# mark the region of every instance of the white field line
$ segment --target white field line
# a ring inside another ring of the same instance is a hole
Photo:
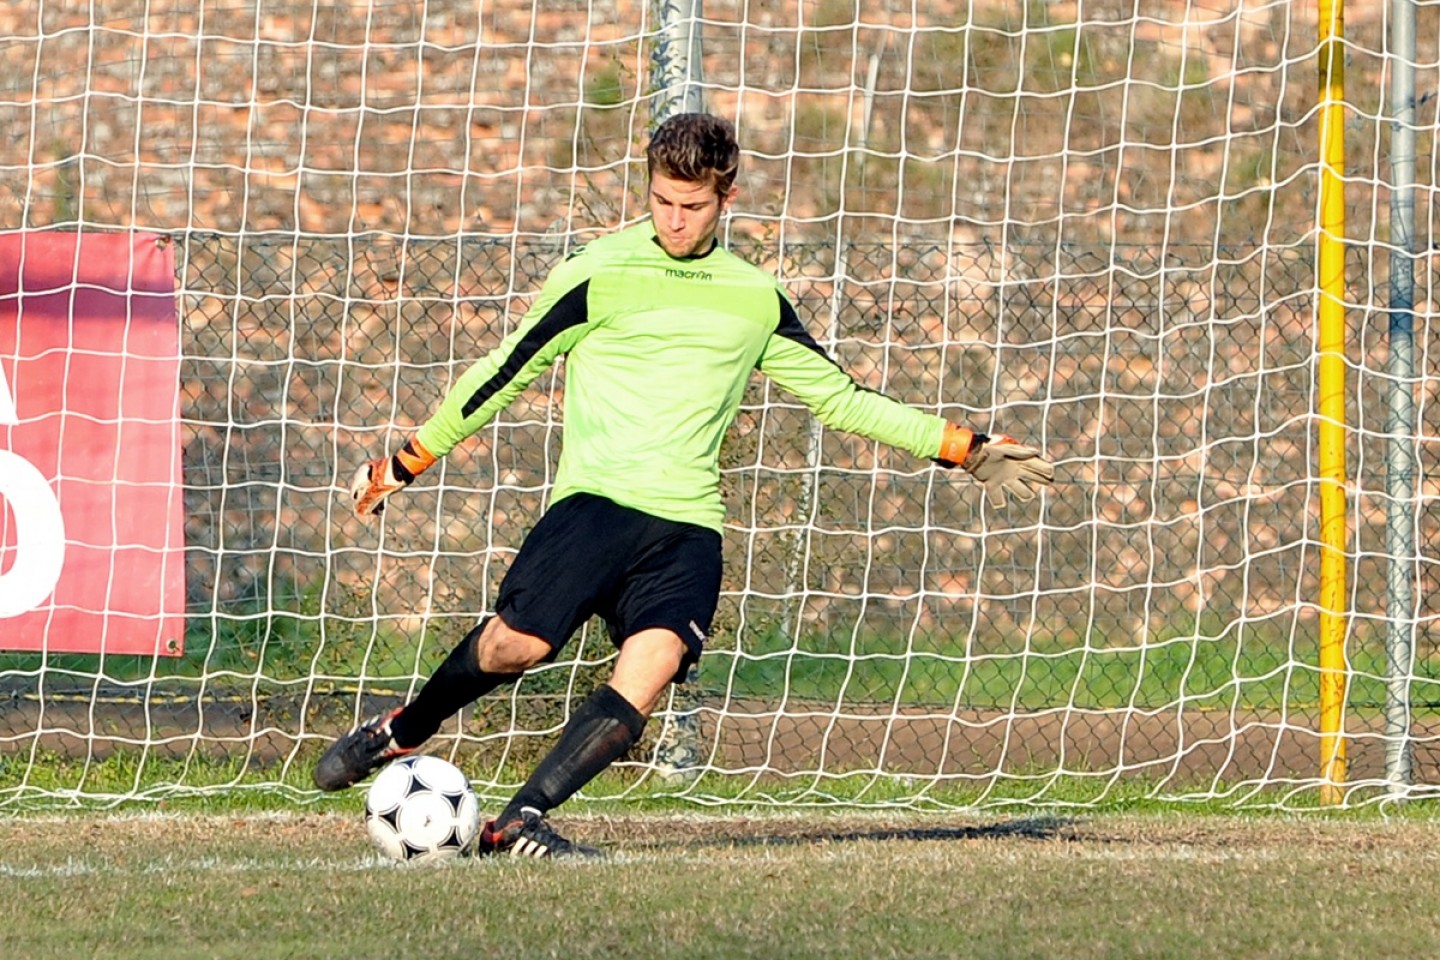
[[[303,872],[356,873],[376,869],[392,869],[398,866],[394,862],[375,857],[341,859],[317,858],[278,859],[274,858],[231,860],[214,857],[184,859],[168,859],[141,864],[119,866],[114,864],[72,859],[57,864],[25,866],[0,862],[0,878],[32,879],[95,876],[132,876],[167,875],[185,871],[230,874]]]
[[[738,865],[782,861],[800,853],[812,860],[841,864],[852,862],[873,863],[876,855],[873,843],[844,843],[813,845],[804,843],[712,848],[672,849],[664,851],[615,851],[602,860],[572,860],[529,866],[534,861],[502,858],[404,866],[377,856],[342,858],[167,858],[146,863],[121,865],[77,859],[49,865],[24,865],[0,862],[0,879],[27,879],[169,875],[187,871],[234,875],[291,873],[348,874],[379,870],[572,869],[601,870],[614,866],[691,862],[712,867],[730,862]],[[1069,843],[1058,845],[1020,841],[1007,850],[1007,841],[997,841],[971,853],[991,863],[1035,864],[1042,861],[1224,864],[1296,862],[1297,850],[1268,847],[1246,848],[1153,844],[1126,845]],[[1440,851],[1347,851],[1346,863],[1440,863]],[[958,852],[945,841],[910,845],[898,858],[908,862],[954,862]]]

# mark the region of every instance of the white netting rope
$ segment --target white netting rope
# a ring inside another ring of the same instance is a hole
[[[823,430],[773,384],[753,383],[723,454],[727,575],[714,643],[689,691],[659,715],[643,747],[592,795],[666,788],[701,801],[900,804],[1086,803],[1129,794],[1301,806],[1318,777],[1313,430],[1314,12],[1278,2],[1106,4],[711,3],[685,26],[700,33],[704,103],[736,121],[746,154],[727,243],[784,279],[812,332],[861,383],[954,419],[1040,443],[1060,464],[1060,482],[1040,505],[990,510],[968,482],[873,444]],[[0,13],[0,230],[152,230],[174,242],[180,313],[188,626],[183,658],[0,653],[0,804],[39,797],[105,801],[222,789],[305,789],[309,759],[336,730],[408,696],[488,607],[514,551],[547,503],[563,418],[563,368],[542,381],[395,505],[380,533],[354,522],[341,491],[354,467],[421,421],[464,368],[510,330],[550,267],[577,244],[643,216],[643,143],[661,101],[648,76],[667,10],[636,0],[517,7],[450,0],[343,8],[300,0],[70,4],[31,0]],[[1351,358],[1355,403],[1352,676],[1347,713],[1357,802],[1378,788],[1384,749],[1384,449],[1383,130],[1384,20],[1376,11],[1348,15],[1353,259],[1348,298],[1363,322]],[[465,761],[482,789],[504,792],[609,664],[609,641],[592,625],[559,660],[447,725],[436,748]],[[1409,682],[1417,796],[1436,784],[1432,616],[1417,610]],[[1436,89],[1435,4],[1421,3],[1420,92]],[[667,726],[692,739],[684,770],[653,746]],[[1416,383],[1422,469],[1434,381]],[[1427,491],[1415,505],[1421,545],[1434,522]],[[20,347],[0,339],[0,374],[14,375]],[[0,518],[0,576],[18,524]],[[1418,298],[1430,297],[1430,260],[1421,258]],[[1422,311],[1421,371],[1432,338]]]

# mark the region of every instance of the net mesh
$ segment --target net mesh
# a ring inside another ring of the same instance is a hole
[[[706,107],[736,121],[745,155],[726,243],[785,282],[808,328],[862,384],[951,419],[1041,444],[1058,464],[1057,485],[1040,503],[993,510],[967,480],[871,442],[823,430],[794,399],[756,378],[722,452],[726,575],[713,641],[693,682],[661,708],[642,743],[590,796],[661,790],[707,801],[937,805],[1096,802],[1127,795],[1305,806],[1319,772],[1313,224],[1317,190],[1314,11],[1283,3],[902,4],[804,0],[779,7],[710,1],[699,19]],[[561,366],[404,494],[379,527],[355,520],[343,490],[355,465],[401,443],[464,369],[514,327],[550,267],[578,244],[644,216],[643,144],[658,102],[649,76],[665,10],[620,0],[514,5],[139,0],[76,4],[28,0],[0,13],[0,229],[157,231],[177,245],[188,623],[183,658],[0,653],[0,804],[135,798],[254,787],[309,795],[308,765],[337,731],[409,695],[490,606],[513,553],[545,507],[561,440]],[[1385,752],[1385,575],[1394,562],[1412,563],[1422,597],[1433,576],[1436,514],[1427,484],[1415,500],[1419,558],[1385,555],[1386,243],[1381,228],[1384,22],[1367,8],[1348,16],[1350,185],[1352,527],[1347,725],[1355,803],[1378,791]],[[460,760],[482,791],[499,797],[519,782],[583,695],[606,676],[614,648],[592,625],[559,658],[449,723],[432,748]],[[1434,617],[1415,610],[1409,682],[1416,792],[1438,783]],[[1419,84],[1436,88],[1435,5],[1420,4]],[[1428,467],[1436,380],[1421,377],[1415,450]],[[1429,255],[1418,259],[1419,300],[1429,303]],[[1422,370],[1435,334],[1419,310]]]

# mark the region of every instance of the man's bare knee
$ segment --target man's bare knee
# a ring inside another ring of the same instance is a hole
[[[480,669],[488,673],[501,674],[520,673],[542,661],[550,652],[550,645],[539,637],[512,629],[497,617],[488,623],[477,644],[477,657]]]

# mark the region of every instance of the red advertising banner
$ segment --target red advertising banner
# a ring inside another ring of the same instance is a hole
[[[173,250],[167,238],[149,234],[82,234],[53,231],[0,232],[0,650],[159,655],[180,655],[183,646],[185,594],[182,473],[178,413],[179,345]]]

